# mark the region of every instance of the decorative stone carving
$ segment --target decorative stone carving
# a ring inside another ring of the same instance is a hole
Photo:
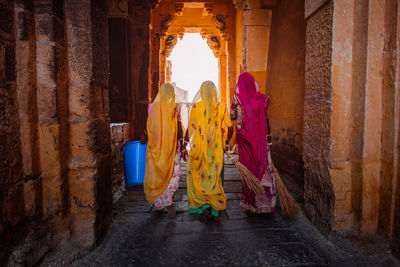
[[[164,17],[165,18],[161,21],[160,26],[160,36],[166,36],[168,32],[169,26],[175,21],[176,17],[174,14],[169,14]]]
[[[169,36],[165,39],[165,43],[164,47],[165,49],[160,53],[167,58],[168,57],[169,57],[173,49],[177,42],[177,35],[167,35]]]
[[[186,29],[182,28],[178,30],[177,33],[178,37],[182,40],[184,36],[185,32],[185,30]]]
[[[228,34],[226,30],[226,25],[225,18],[226,16],[218,14],[214,16],[212,16],[212,21],[214,25],[219,31],[222,39],[224,40],[228,40]]]
[[[220,48],[221,50],[221,43],[219,39],[216,35],[208,35],[207,38],[207,43],[209,47],[213,50],[214,56],[218,58],[219,57],[221,53]]]
[[[207,38],[208,32],[206,29],[201,29],[200,34],[202,38],[203,39]]]

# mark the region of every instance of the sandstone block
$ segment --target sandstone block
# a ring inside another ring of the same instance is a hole
[[[272,10],[266,9],[251,9],[243,12],[243,16],[242,20],[244,26],[270,26],[271,24],[272,14]]]
[[[253,72],[260,71],[265,71],[267,66],[268,50],[264,47],[268,47],[270,30],[268,26],[247,26],[245,31],[246,53],[246,63],[247,71]]]

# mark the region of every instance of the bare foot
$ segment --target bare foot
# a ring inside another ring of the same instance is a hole
[[[168,215],[167,214],[168,218],[173,219],[176,217],[176,211],[174,207],[174,205],[171,205],[167,207]]]

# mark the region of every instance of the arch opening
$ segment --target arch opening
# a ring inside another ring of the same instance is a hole
[[[213,54],[211,49],[207,45],[206,40],[202,39],[199,33],[186,33],[182,39],[183,40],[178,40],[177,44],[172,51],[170,56],[166,59],[170,62],[170,70],[167,69],[167,74],[166,81],[171,82],[178,87],[188,92],[188,101],[191,101],[199,89],[203,81],[210,80],[216,85],[220,96],[219,79],[219,72],[218,59]]]

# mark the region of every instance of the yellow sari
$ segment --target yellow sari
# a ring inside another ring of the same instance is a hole
[[[175,95],[173,86],[168,83],[164,83],[161,87],[159,92],[151,107],[148,118],[147,123],[148,141],[146,155],[146,165],[144,181],[144,190],[146,198],[149,204],[151,204],[167,189],[173,173],[177,142],[177,106],[175,102]]]
[[[226,197],[222,187],[221,174],[224,158],[223,151],[224,147],[222,127],[224,126],[228,127],[232,126],[225,104],[218,102],[216,89],[214,84],[210,80],[202,83],[200,90],[201,101],[193,105],[190,111],[188,129],[190,145],[191,149],[189,154],[188,165],[187,183],[189,210],[189,214],[202,214],[207,208],[212,207],[211,214],[215,216],[219,215],[219,211],[226,209]]]

